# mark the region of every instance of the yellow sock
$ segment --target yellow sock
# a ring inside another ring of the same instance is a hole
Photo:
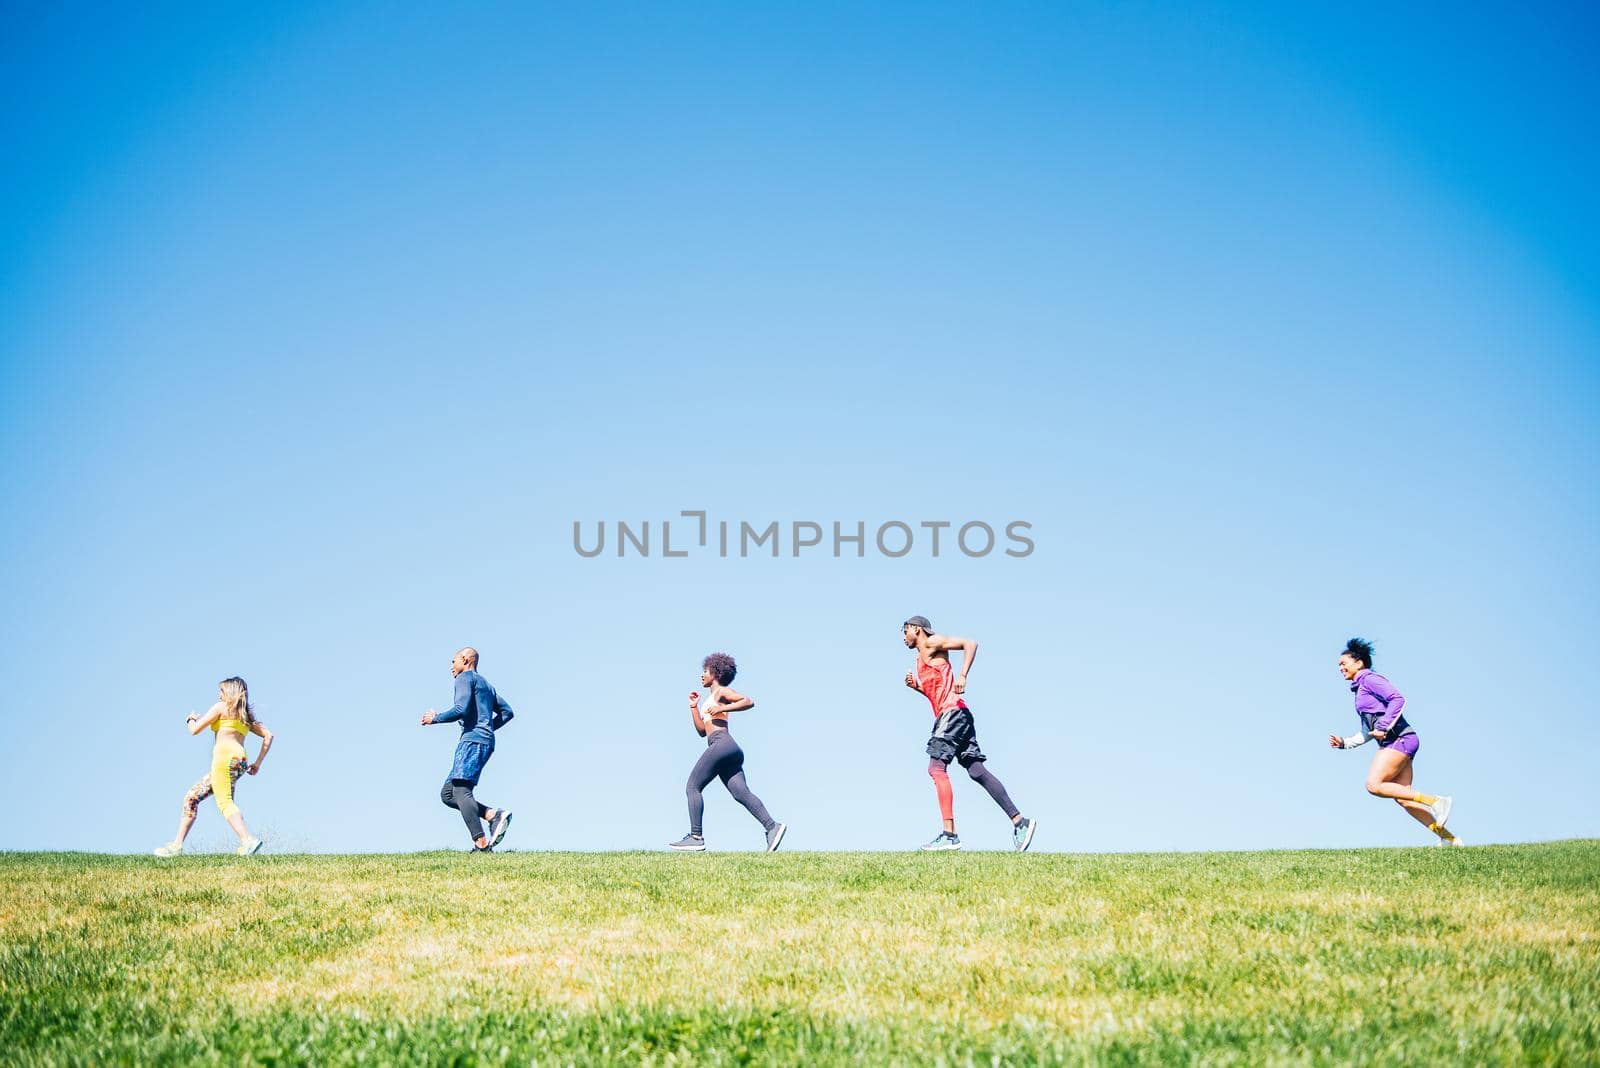
[[[1438,798],[1436,795],[1430,795],[1419,792],[1416,792],[1413,800],[1418,803],[1430,806],[1437,802]]]
[[[1449,840],[1455,837],[1452,832],[1436,823],[1429,825],[1428,829],[1442,839]]]

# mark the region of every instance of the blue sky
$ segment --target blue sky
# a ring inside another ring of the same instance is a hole
[[[415,720],[449,699],[449,654],[468,642],[517,711],[478,792],[520,814],[508,846],[653,849],[683,832],[682,780],[699,752],[682,707],[705,652],[732,651],[758,708],[734,722],[752,785],[792,828],[786,848],[910,848],[938,829],[924,758],[928,706],[903,688],[898,622],[913,612],[983,644],[969,693],[991,768],[1042,826],[1036,849],[1120,850],[1424,844],[1410,820],[1360,787],[1371,751],[1331,753],[1324,737],[1355,722],[1333,658],[1350,634],[1372,637],[1422,736],[1417,785],[1455,793],[1457,829],[1474,842],[1600,834],[1594,644],[1600,636],[1600,220],[1595,17],[1577,5],[1288,14],[1275,7],[836,5],[779,8],[480,5],[443,15],[418,5],[10,10],[0,64],[0,483],[8,503],[0,565],[0,773],[22,789],[0,815],[0,848],[142,851],[163,841],[208,752],[181,724],[237,672],[280,741],[238,798],[273,850],[407,850],[465,845],[459,820],[436,800],[454,735]],[[697,507],[732,522],[1031,522],[1031,557],[601,558],[572,552],[572,522],[663,520]],[[1004,847],[1005,818],[961,775],[956,818],[971,846]],[[759,828],[716,787],[706,813],[712,848],[756,848]],[[192,841],[220,847],[228,833],[208,806]]]

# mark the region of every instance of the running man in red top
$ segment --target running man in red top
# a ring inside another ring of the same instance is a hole
[[[961,842],[955,831],[952,790],[947,767],[953,759],[959,762],[972,780],[983,787],[1012,820],[1014,848],[1019,852],[1028,849],[1036,829],[1036,821],[1021,816],[1002,783],[986,769],[986,757],[978,746],[972,714],[962,697],[978,646],[974,640],[937,634],[927,618],[918,614],[903,623],[903,643],[917,654],[914,668],[905,675],[905,685],[929,698],[936,721],[925,750],[930,758],[928,772],[935,785],[943,821],[943,832],[921,848],[925,851],[960,850]],[[963,652],[962,672],[956,674],[948,654],[955,649]]]

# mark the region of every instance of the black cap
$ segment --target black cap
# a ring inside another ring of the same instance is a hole
[[[916,626],[929,633],[933,633],[933,628],[931,623],[926,616],[919,615],[914,615],[903,622],[902,627],[909,626]]]

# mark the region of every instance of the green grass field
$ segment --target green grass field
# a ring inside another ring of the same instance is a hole
[[[439,1064],[1048,1063],[1600,1063],[1600,841],[1510,847],[1180,855],[616,854],[186,857],[174,861],[78,854],[0,854],[0,1061],[13,1064],[146,1062]]]

